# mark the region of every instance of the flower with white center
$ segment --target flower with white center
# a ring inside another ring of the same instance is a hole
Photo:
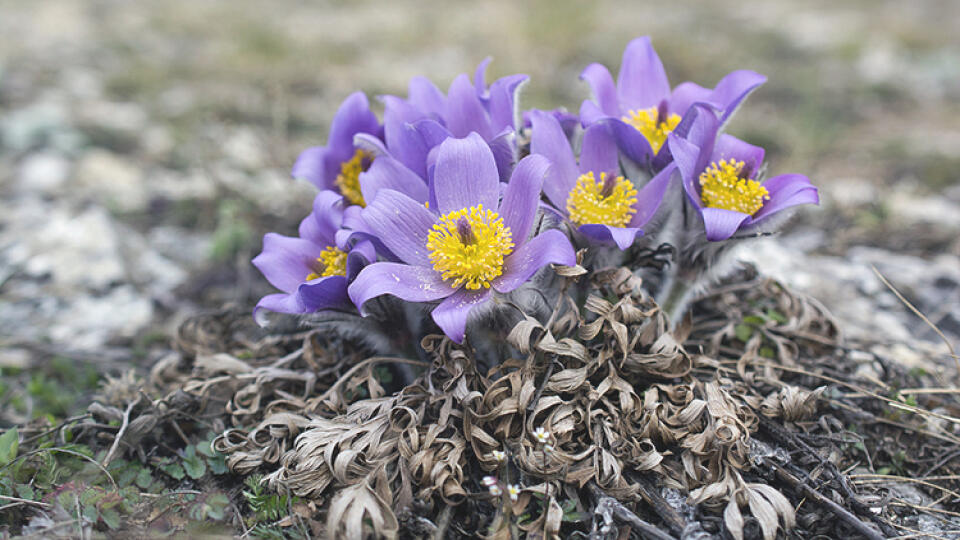
[[[488,487],[493,486],[497,484],[498,480],[495,476],[485,476],[482,480],[483,485],[488,486]]]

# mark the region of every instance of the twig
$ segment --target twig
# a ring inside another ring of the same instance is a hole
[[[957,355],[955,350],[949,340],[938,327],[934,324],[917,308],[904,297],[879,271],[875,266],[871,265],[871,268],[884,285],[888,287],[900,301],[906,305],[910,310],[924,321],[941,339],[946,345],[950,352],[950,356],[954,359],[957,370],[960,373],[960,356]]]
[[[614,498],[607,495],[595,484],[591,482],[590,489],[598,499],[594,512],[604,520],[604,528],[612,526],[614,517],[636,529],[643,537],[655,540],[677,540],[674,536],[663,532],[655,526],[643,520]]]
[[[883,540],[884,536],[880,534],[847,510],[798,479],[798,478],[770,460],[764,458],[760,458],[764,465],[773,469],[778,478],[786,483],[806,497],[824,506],[862,535],[870,540]]]
[[[446,531],[449,526],[452,515],[452,507],[448,505],[442,509],[437,521],[435,530],[432,536],[433,540],[443,540],[446,536]]]
[[[130,403],[128,405],[124,413],[121,426],[115,437],[114,441],[104,459],[102,465],[104,469],[110,464],[118,448],[122,438],[129,426],[130,415],[133,409],[140,402],[141,398],[138,394],[137,399]]]
[[[665,522],[673,534],[681,536],[687,525],[686,520],[660,495],[650,481],[642,477],[636,477],[637,483],[640,489],[639,493],[646,503],[652,506],[654,510]]]
[[[5,508],[16,505],[23,504],[34,505],[46,508],[51,506],[50,504],[42,502],[10,496],[0,495],[0,500],[10,501],[14,503],[13,504],[0,507],[0,509]]]
[[[355,373],[369,365],[386,362],[392,362],[416,365],[425,367],[431,365],[427,362],[419,361],[396,357],[374,357],[363,361],[354,366],[344,374],[335,382],[320,396],[310,399],[316,403],[321,403],[325,400],[337,390],[341,384],[350,379]]]

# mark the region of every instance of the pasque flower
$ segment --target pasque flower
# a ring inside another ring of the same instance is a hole
[[[368,146],[390,154],[409,169],[426,180],[432,163],[431,150],[448,137],[464,138],[471,133],[477,133],[488,143],[495,156],[501,181],[508,179],[516,156],[515,132],[517,128],[516,94],[528,77],[521,74],[510,75],[497,80],[487,86],[484,74],[490,58],[478,65],[472,83],[466,73],[456,77],[445,94],[426,78],[416,77],[409,82],[408,99],[388,95],[380,97],[384,104],[384,141],[380,142],[376,137],[365,135],[359,138]]]
[[[684,82],[671,90],[663,65],[651,44],[649,37],[633,39],[625,48],[616,85],[606,67],[597,63],[591,64],[580,75],[591,86],[594,98],[583,102],[580,112],[584,127],[601,121],[609,124],[619,147],[628,158],[640,164],[652,163],[657,170],[670,161],[667,155],[659,156],[669,133],[675,130],[686,132],[686,126],[680,124],[691,104],[701,102],[718,109],[723,124],[750,93],[766,81],[766,77],[753,71],[739,70],[726,75],[711,91],[691,82]]]
[[[284,292],[265,296],[258,303],[254,311],[255,318],[262,320],[262,310],[287,313],[310,313],[322,310],[352,310],[353,306],[347,294],[347,285],[357,274],[364,265],[375,260],[375,250],[370,242],[362,241],[351,244],[336,240],[343,222],[343,196],[325,189],[316,196],[312,212],[300,224],[298,238],[269,233],[264,236],[263,251],[251,261],[263,274],[269,282]],[[344,241],[348,237],[340,235]]]
[[[516,166],[500,200],[501,189],[494,154],[479,134],[472,133],[463,139],[449,138],[438,146],[433,175],[434,204],[422,204],[395,190],[382,189],[372,203],[363,210],[362,217],[368,228],[400,262],[377,262],[364,268],[349,287],[349,296],[363,313],[365,302],[380,295],[389,294],[410,302],[440,302],[432,311],[433,319],[453,341],[462,342],[468,316],[473,309],[489,301],[494,291],[507,293],[516,289],[547,264],[572,265],[576,263],[575,253],[566,236],[558,230],[547,230],[528,240],[536,217],[543,179],[549,166],[542,156],[527,156]]]
[[[642,234],[641,227],[654,215],[661,203],[675,168],[671,163],[640,189],[631,180],[619,174],[618,150],[607,126],[600,123],[589,126],[583,134],[579,164],[565,132],[554,114],[542,111],[530,111],[532,129],[530,153],[544,156],[552,162],[542,189],[553,207],[570,220],[586,237],[599,242],[613,242],[622,250],[629,248],[638,234]]]
[[[372,153],[355,145],[354,141],[356,134],[367,134],[375,138],[381,138],[383,130],[375,114],[370,110],[368,100],[362,92],[355,92],[346,98],[339,108],[332,122],[327,144],[306,149],[300,155],[293,166],[292,177],[306,179],[321,189],[334,190],[342,194],[350,204],[361,205],[365,204],[358,182],[359,175],[369,167],[374,157]]]
[[[727,134],[719,133],[722,121],[712,109],[698,105],[692,114],[694,125],[686,139],[670,133],[668,141],[673,157],[683,180],[683,185],[690,202],[701,213],[707,240],[715,241],[728,239],[739,230],[755,228],[780,211],[800,204],[819,204],[818,189],[811,184],[807,177],[799,174],[778,175],[761,182],[757,176],[763,165],[764,149],[747,143]]]

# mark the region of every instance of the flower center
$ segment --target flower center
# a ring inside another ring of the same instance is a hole
[[[745,169],[744,161],[722,160],[710,164],[699,177],[702,204],[706,207],[730,210],[752,215],[762,208],[765,200],[770,200],[769,191],[755,180],[741,177]]]
[[[464,284],[469,289],[489,288],[492,280],[502,274],[504,258],[513,251],[512,233],[496,212],[484,209],[482,204],[468,208],[451,212],[441,217],[428,234],[427,247],[434,270],[441,273],[444,280],[453,279],[452,287],[457,288]]]
[[[314,268],[315,271],[310,273],[305,279],[308,281],[322,277],[335,276],[346,276],[347,253],[334,246],[329,246],[322,251],[316,261]]]
[[[637,192],[632,182],[622,176],[613,176],[601,171],[599,182],[591,171],[578,177],[575,188],[570,192],[566,205],[570,220],[577,225],[592,224],[601,224],[618,227],[625,227],[636,212]]]
[[[638,130],[647,140],[654,154],[658,152],[666,140],[669,133],[673,131],[681,121],[681,117],[674,113],[667,114],[665,104],[661,104],[661,106],[629,111],[621,120]]]
[[[340,174],[336,177],[335,182],[341,193],[351,204],[365,206],[365,202],[360,188],[359,179],[359,175],[367,170],[372,162],[373,156],[369,153],[361,149],[357,149],[352,158],[342,163]]]

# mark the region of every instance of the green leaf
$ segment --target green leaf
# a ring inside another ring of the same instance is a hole
[[[743,318],[743,323],[758,326],[763,326],[767,320],[764,317],[757,315],[751,315]]]
[[[16,427],[12,427],[1,435],[0,436],[0,466],[4,466],[12,462],[18,456],[19,440],[19,435]]]
[[[159,465],[160,470],[167,474],[176,480],[182,480],[186,474],[183,467],[178,463],[167,463]]]
[[[206,513],[209,518],[216,520],[221,520],[224,518],[226,509],[230,502],[229,498],[224,493],[214,493],[207,497],[205,502],[206,506]]]
[[[154,481],[152,476],[150,470],[146,468],[142,468],[137,475],[135,481],[136,485],[143,489],[147,489]]]
[[[750,339],[754,332],[754,327],[750,325],[741,323],[735,326],[735,335],[737,339],[745,343]]]
[[[27,484],[17,484],[15,487],[17,495],[21,498],[31,500],[36,500],[36,496],[35,491],[31,485]]]
[[[766,310],[766,317],[778,323],[783,324],[787,323],[788,321],[787,317],[776,309],[770,308]]]
[[[110,509],[105,509],[100,513],[100,517],[107,526],[109,528],[114,530],[119,528],[121,523],[121,518],[119,512],[112,508],[108,508]]]
[[[225,459],[223,455],[219,455],[208,459],[207,463],[213,475],[222,475],[228,473],[228,468],[226,464]]]
[[[193,445],[186,447],[185,456],[183,462],[183,466],[187,474],[193,479],[200,479],[206,472],[206,466],[204,460],[196,453],[196,449]]]

